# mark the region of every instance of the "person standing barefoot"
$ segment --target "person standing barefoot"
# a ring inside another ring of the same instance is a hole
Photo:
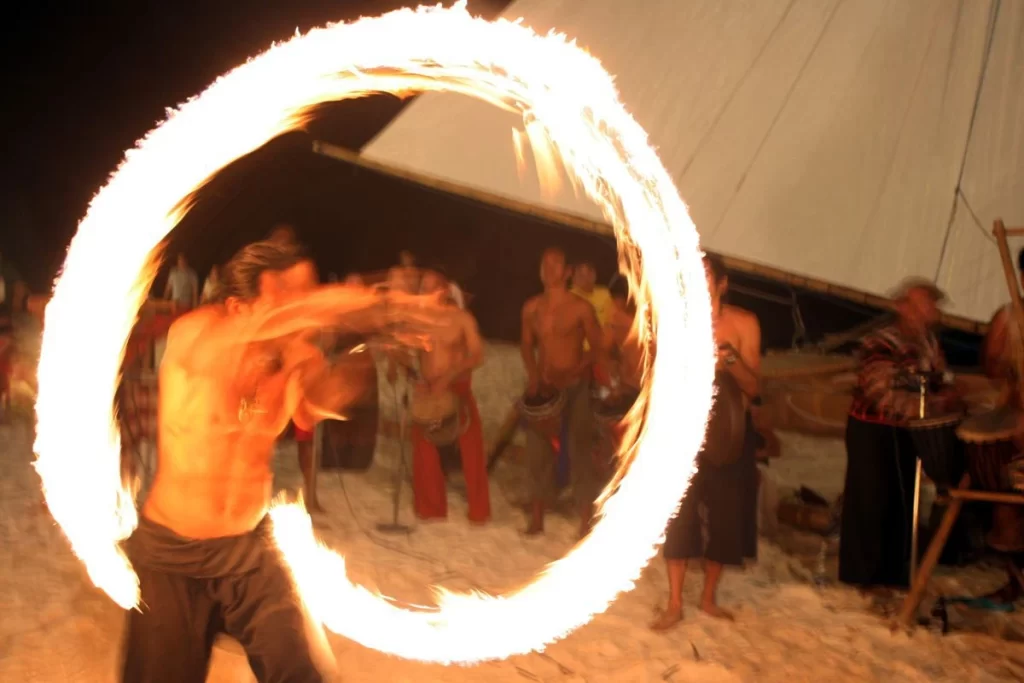
[[[593,363],[603,355],[602,334],[594,308],[589,302],[571,293],[567,286],[570,271],[563,250],[550,248],[543,253],[540,266],[540,277],[544,287],[543,293],[528,300],[522,308],[521,354],[528,378],[527,396],[537,396],[550,391],[566,391],[563,420],[567,427],[572,486],[576,505],[580,515],[580,531],[583,535],[590,526],[599,481],[592,455],[593,427],[590,399],[590,381]],[[528,427],[526,448],[530,501],[530,519],[525,534],[534,536],[543,532],[545,506],[553,498],[556,460],[550,438]],[[590,351],[584,349],[584,341],[589,343]]]
[[[710,616],[732,620],[733,614],[717,604],[717,589],[725,566],[742,566],[743,560],[757,557],[757,497],[756,436],[750,411],[751,402],[759,395],[761,355],[761,332],[756,316],[745,310],[722,302],[728,283],[724,267],[716,258],[706,254],[704,262],[712,303],[713,331],[718,350],[715,382],[734,381],[741,393],[746,419],[741,456],[733,463],[722,465],[712,464],[714,457],[699,458],[697,471],[674,519],[670,522],[663,551],[666,560],[669,584],[668,602],[650,628],[660,632],[673,627],[683,619],[682,595],[686,572],[690,560],[702,559],[704,570],[704,585],[699,608]],[[732,443],[709,443],[704,446],[706,457],[711,449],[732,448]]]

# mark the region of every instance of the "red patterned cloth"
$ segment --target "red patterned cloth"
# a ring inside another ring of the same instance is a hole
[[[155,443],[157,431],[158,385],[155,375],[148,375],[143,377],[127,378],[123,380],[119,397],[120,420],[122,427],[122,439],[128,447],[135,447],[140,440],[149,439]]]
[[[129,365],[152,348],[153,342],[166,335],[170,327],[179,316],[178,314],[157,314],[139,321],[134,328],[130,336],[126,351],[125,365]]]
[[[12,359],[14,347],[13,338],[0,335],[0,396],[7,393],[9,389],[12,370]]]

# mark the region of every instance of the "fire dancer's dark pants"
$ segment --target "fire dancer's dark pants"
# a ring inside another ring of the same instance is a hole
[[[139,610],[129,610],[124,636],[122,681],[129,683],[202,683],[206,678],[214,639],[221,631],[241,642],[253,672],[261,683],[318,683],[324,679],[314,665],[307,637],[305,616],[290,575],[270,537],[270,521],[265,518],[253,531],[237,536],[199,540],[183,538],[167,528],[144,518],[126,544],[126,551],[140,579],[141,599]]]

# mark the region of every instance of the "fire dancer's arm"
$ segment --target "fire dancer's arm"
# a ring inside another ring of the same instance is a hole
[[[335,327],[362,334],[389,332],[400,341],[411,347],[421,346],[422,342],[417,340],[430,334],[442,318],[436,297],[406,294],[401,292],[378,293],[368,288],[350,285],[325,285],[299,296],[259,317],[238,340],[244,343],[277,339],[314,328]]]

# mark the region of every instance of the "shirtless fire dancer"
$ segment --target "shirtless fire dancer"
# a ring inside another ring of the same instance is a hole
[[[548,248],[541,258],[540,277],[544,287],[543,293],[528,300],[522,308],[521,353],[528,379],[527,396],[536,396],[555,391],[566,391],[563,419],[567,429],[573,495],[581,517],[581,535],[589,528],[593,513],[593,503],[598,493],[599,482],[592,455],[593,427],[590,400],[590,381],[593,363],[602,352],[601,331],[593,306],[567,289],[569,273],[564,252],[556,248]],[[527,429],[526,455],[529,477],[531,515],[526,535],[535,535],[543,532],[545,507],[554,495],[556,458],[550,438],[533,429]],[[584,351],[584,341],[589,342],[591,351]]]
[[[395,340],[409,344],[433,333],[432,327],[442,316],[437,306],[418,297],[401,294],[378,295],[363,288],[342,285],[316,286],[312,269],[292,244],[266,241],[246,246],[223,269],[224,302],[200,307],[177,320],[171,328],[160,374],[158,467],[151,492],[145,502],[137,528],[124,547],[140,578],[141,608],[127,612],[122,681],[205,681],[214,637],[222,630],[241,642],[258,681],[322,681],[313,663],[305,628],[306,620],[287,569],[271,541],[267,513],[272,487],[273,444],[290,420],[308,431],[321,416],[340,411],[363,390],[327,364],[319,350],[306,342],[304,333],[311,328],[335,326],[365,333],[387,332]]]
[[[460,422],[467,420],[467,426],[460,436],[458,442],[467,494],[469,520],[474,523],[485,523],[490,517],[489,487],[484,452],[482,425],[476,401],[471,388],[471,374],[483,361],[483,347],[476,321],[470,312],[458,308],[448,292],[448,284],[442,276],[427,270],[422,276],[421,290],[424,295],[435,295],[444,292],[443,299],[450,312],[450,322],[434,336],[432,348],[421,352],[419,358],[419,381],[413,391],[437,395],[447,391],[453,392],[459,400]],[[420,519],[438,519],[447,517],[447,500],[445,479],[437,446],[428,440],[420,427],[412,425],[414,510]]]
[[[712,616],[732,620],[733,615],[716,604],[716,593],[724,565],[741,566],[744,560],[757,557],[757,495],[758,477],[755,456],[757,442],[750,411],[751,402],[759,395],[761,352],[761,334],[757,317],[750,312],[722,302],[728,283],[724,267],[715,257],[705,256],[704,263],[712,301],[712,321],[714,337],[719,350],[716,372],[731,375],[742,393],[743,406],[747,411],[742,453],[736,461],[726,465],[715,465],[706,458],[698,461],[698,469],[675,517],[669,525],[663,550],[668,569],[669,589],[668,604],[651,626],[655,630],[665,630],[677,624],[683,617],[682,592],[689,559],[702,559],[704,568],[704,586],[699,609]],[[704,447],[705,451],[730,445],[713,443],[709,440]],[[706,519],[706,540],[703,526]]]

